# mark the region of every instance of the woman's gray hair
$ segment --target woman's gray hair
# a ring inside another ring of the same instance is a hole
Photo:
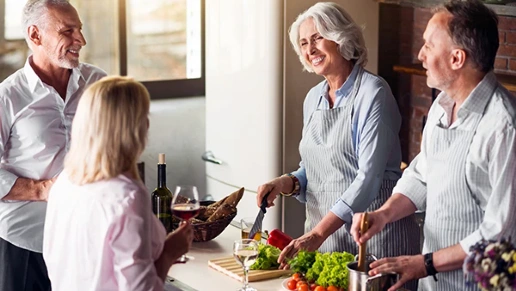
[[[291,43],[306,71],[313,72],[312,68],[302,55],[299,40],[299,26],[307,19],[311,17],[314,21],[317,29],[321,36],[338,44],[340,53],[347,61],[355,60],[357,65],[365,66],[367,62],[367,50],[361,28],[357,25],[351,17],[343,8],[336,4],[331,2],[322,2],[314,5],[299,15],[295,21],[291,26],[289,30],[289,35]]]
[[[40,28],[44,28],[46,24],[46,19],[45,19],[47,15],[46,11],[50,5],[67,6],[72,4],[67,0],[28,0],[23,9],[22,22],[24,31],[24,35],[28,43],[28,28],[34,25]]]

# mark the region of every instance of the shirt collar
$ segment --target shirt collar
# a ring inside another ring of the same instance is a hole
[[[359,65],[355,64],[350,74],[347,79],[344,83],[340,88],[336,90],[336,99],[335,104],[338,104],[342,98],[349,96],[350,93],[354,86],[358,73],[359,69]],[[319,100],[319,105],[323,98],[328,98],[328,92],[329,86],[327,81],[325,80],[323,85],[321,88]]]
[[[23,69],[31,92],[34,93],[38,84],[43,87],[43,85],[41,80],[34,70],[30,64],[30,62],[32,59],[32,55],[30,55],[27,59],[26,61]],[[86,80],[85,79],[80,69],[80,63],[79,66],[72,69],[72,72],[69,80],[73,81],[72,82],[72,84],[78,84],[80,79]]]
[[[32,59],[32,55],[30,55],[27,59],[24,66],[24,73],[27,79],[27,80],[31,93],[34,93],[37,85],[40,84],[41,86],[41,81],[30,64],[30,60]]]
[[[466,99],[457,113],[458,117],[461,117],[468,112],[472,112],[482,114],[492,94],[498,85],[495,74],[490,70],[484,77],[480,83],[474,88]],[[451,113],[451,111],[455,102],[452,98],[443,92],[443,97],[439,101],[439,105],[446,111]]]
[[[459,110],[458,115],[460,114],[462,110],[476,113],[483,114],[485,107],[489,101],[490,97],[493,93],[498,85],[496,77],[492,70],[486,74],[482,80],[472,91]]]

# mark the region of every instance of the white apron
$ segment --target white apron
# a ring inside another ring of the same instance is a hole
[[[352,127],[353,105],[359,89],[364,70],[360,68],[350,96],[344,100],[345,104],[341,107],[327,110],[317,110],[313,113],[303,131],[303,137],[300,143],[300,153],[306,169],[307,182],[306,199],[306,213],[305,232],[310,231],[319,223],[354,180],[358,170],[358,161],[352,141]],[[416,254],[420,254],[419,229],[412,215],[411,216],[387,225],[384,230],[372,238],[368,244],[368,252],[380,258]],[[350,234],[346,231],[345,227],[341,227],[325,241],[318,250],[322,252],[344,251],[354,254],[358,253],[357,245]],[[378,209],[390,196],[397,181],[384,180],[377,198],[372,203],[366,211],[372,211]]]
[[[484,212],[479,205],[479,202],[470,189],[466,180],[466,159],[475,133],[482,116],[475,115],[476,120],[471,131],[456,129],[447,129],[438,125],[433,130],[427,156],[427,203],[424,230],[425,239],[422,253],[433,252],[454,245],[473,232],[477,230],[484,217]],[[462,269],[437,274],[437,282],[431,277],[420,279],[419,290],[437,291],[456,290],[480,290],[474,286],[466,286]]]

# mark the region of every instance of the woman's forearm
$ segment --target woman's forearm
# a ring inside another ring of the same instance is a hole
[[[329,212],[328,214],[324,216],[322,220],[318,223],[312,231],[316,233],[325,239],[328,237],[340,228],[345,223],[339,217],[332,212]]]

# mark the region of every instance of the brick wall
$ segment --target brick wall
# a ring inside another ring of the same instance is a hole
[[[432,15],[429,9],[414,8],[382,3],[380,7],[379,74],[387,80],[398,102],[403,119],[400,137],[402,146],[403,160],[409,162],[419,153],[422,128],[425,119],[432,102],[432,90],[426,86],[426,77],[393,72],[393,65],[419,63],[417,57],[419,50],[423,44],[422,36],[428,21]],[[500,46],[495,65],[496,72],[516,75],[516,17],[499,16]],[[440,93],[435,90],[434,94]]]

